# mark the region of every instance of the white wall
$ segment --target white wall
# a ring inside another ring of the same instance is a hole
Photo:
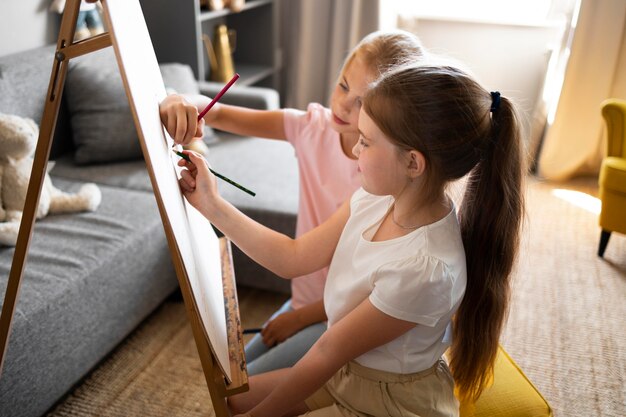
[[[5,55],[46,45],[56,42],[60,20],[60,15],[47,11],[51,0],[0,0],[0,56]]]
[[[552,49],[560,43],[561,29],[560,25],[535,25],[456,20],[442,18],[417,17],[399,19],[399,27],[417,34],[426,48],[432,52],[440,53],[458,60],[465,64],[483,86],[491,91],[499,91],[504,95],[514,99],[521,109],[526,135],[530,133],[534,109],[542,90],[548,63]]]

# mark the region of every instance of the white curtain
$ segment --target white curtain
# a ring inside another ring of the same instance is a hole
[[[554,109],[548,109],[548,123],[538,161],[538,174],[546,179],[555,180],[565,180],[577,175],[597,174],[606,149],[600,105],[603,100],[610,97],[626,98],[626,0],[582,0],[571,44],[571,49],[564,75],[561,94]]]
[[[334,83],[338,76],[344,59],[351,49],[367,34],[378,29],[379,0],[282,0],[281,5],[281,47],[283,51],[282,89],[284,106],[305,109],[308,103],[315,102],[327,105]]]

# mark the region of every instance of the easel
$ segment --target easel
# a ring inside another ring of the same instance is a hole
[[[115,28],[111,18],[108,2],[122,1],[129,2],[138,0],[102,0],[106,25],[111,31],[73,44],[80,0],[68,0],[63,14],[35,155],[22,218],[0,319],[0,377],[8,343],[12,322],[35,220],[35,216],[44,179],[62,96],[69,60],[113,45],[118,48],[115,37]],[[225,375],[216,356],[196,305],[188,273],[162,199],[159,190],[137,113],[128,85],[124,79],[127,93],[160,213],[173,262],[181,290],[216,416],[229,417],[225,397],[249,390],[243,348],[243,340],[232,263],[230,243],[225,238],[220,239],[221,270],[224,292],[226,323],[229,353],[230,381]],[[144,22],[136,22],[139,30],[146,30]],[[118,59],[123,79],[126,71]],[[143,18],[139,7],[139,15]]]

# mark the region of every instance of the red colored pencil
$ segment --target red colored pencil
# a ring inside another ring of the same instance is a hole
[[[240,77],[238,73],[236,73],[233,77],[222,89],[212,100],[206,107],[199,115],[198,117],[198,121],[202,119],[204,116],[214,105],[231,86]]]

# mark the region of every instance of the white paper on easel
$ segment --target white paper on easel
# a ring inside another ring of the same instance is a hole
[[[173,141],[164,130],[159,116],[158,105],[167,96],[152,44],[138,0],[107,0],[104,9],[105,19],[112,39],[121,73],[135,118],[148,168],[152,169],[153,186],[156,199],[160,197],[184,265],[197,309],[210,346],[224,375],[231,381],[219,241],[210,223],[183,199],[178,183],[178,176],[175,164],[179,158],[171,152]]]

